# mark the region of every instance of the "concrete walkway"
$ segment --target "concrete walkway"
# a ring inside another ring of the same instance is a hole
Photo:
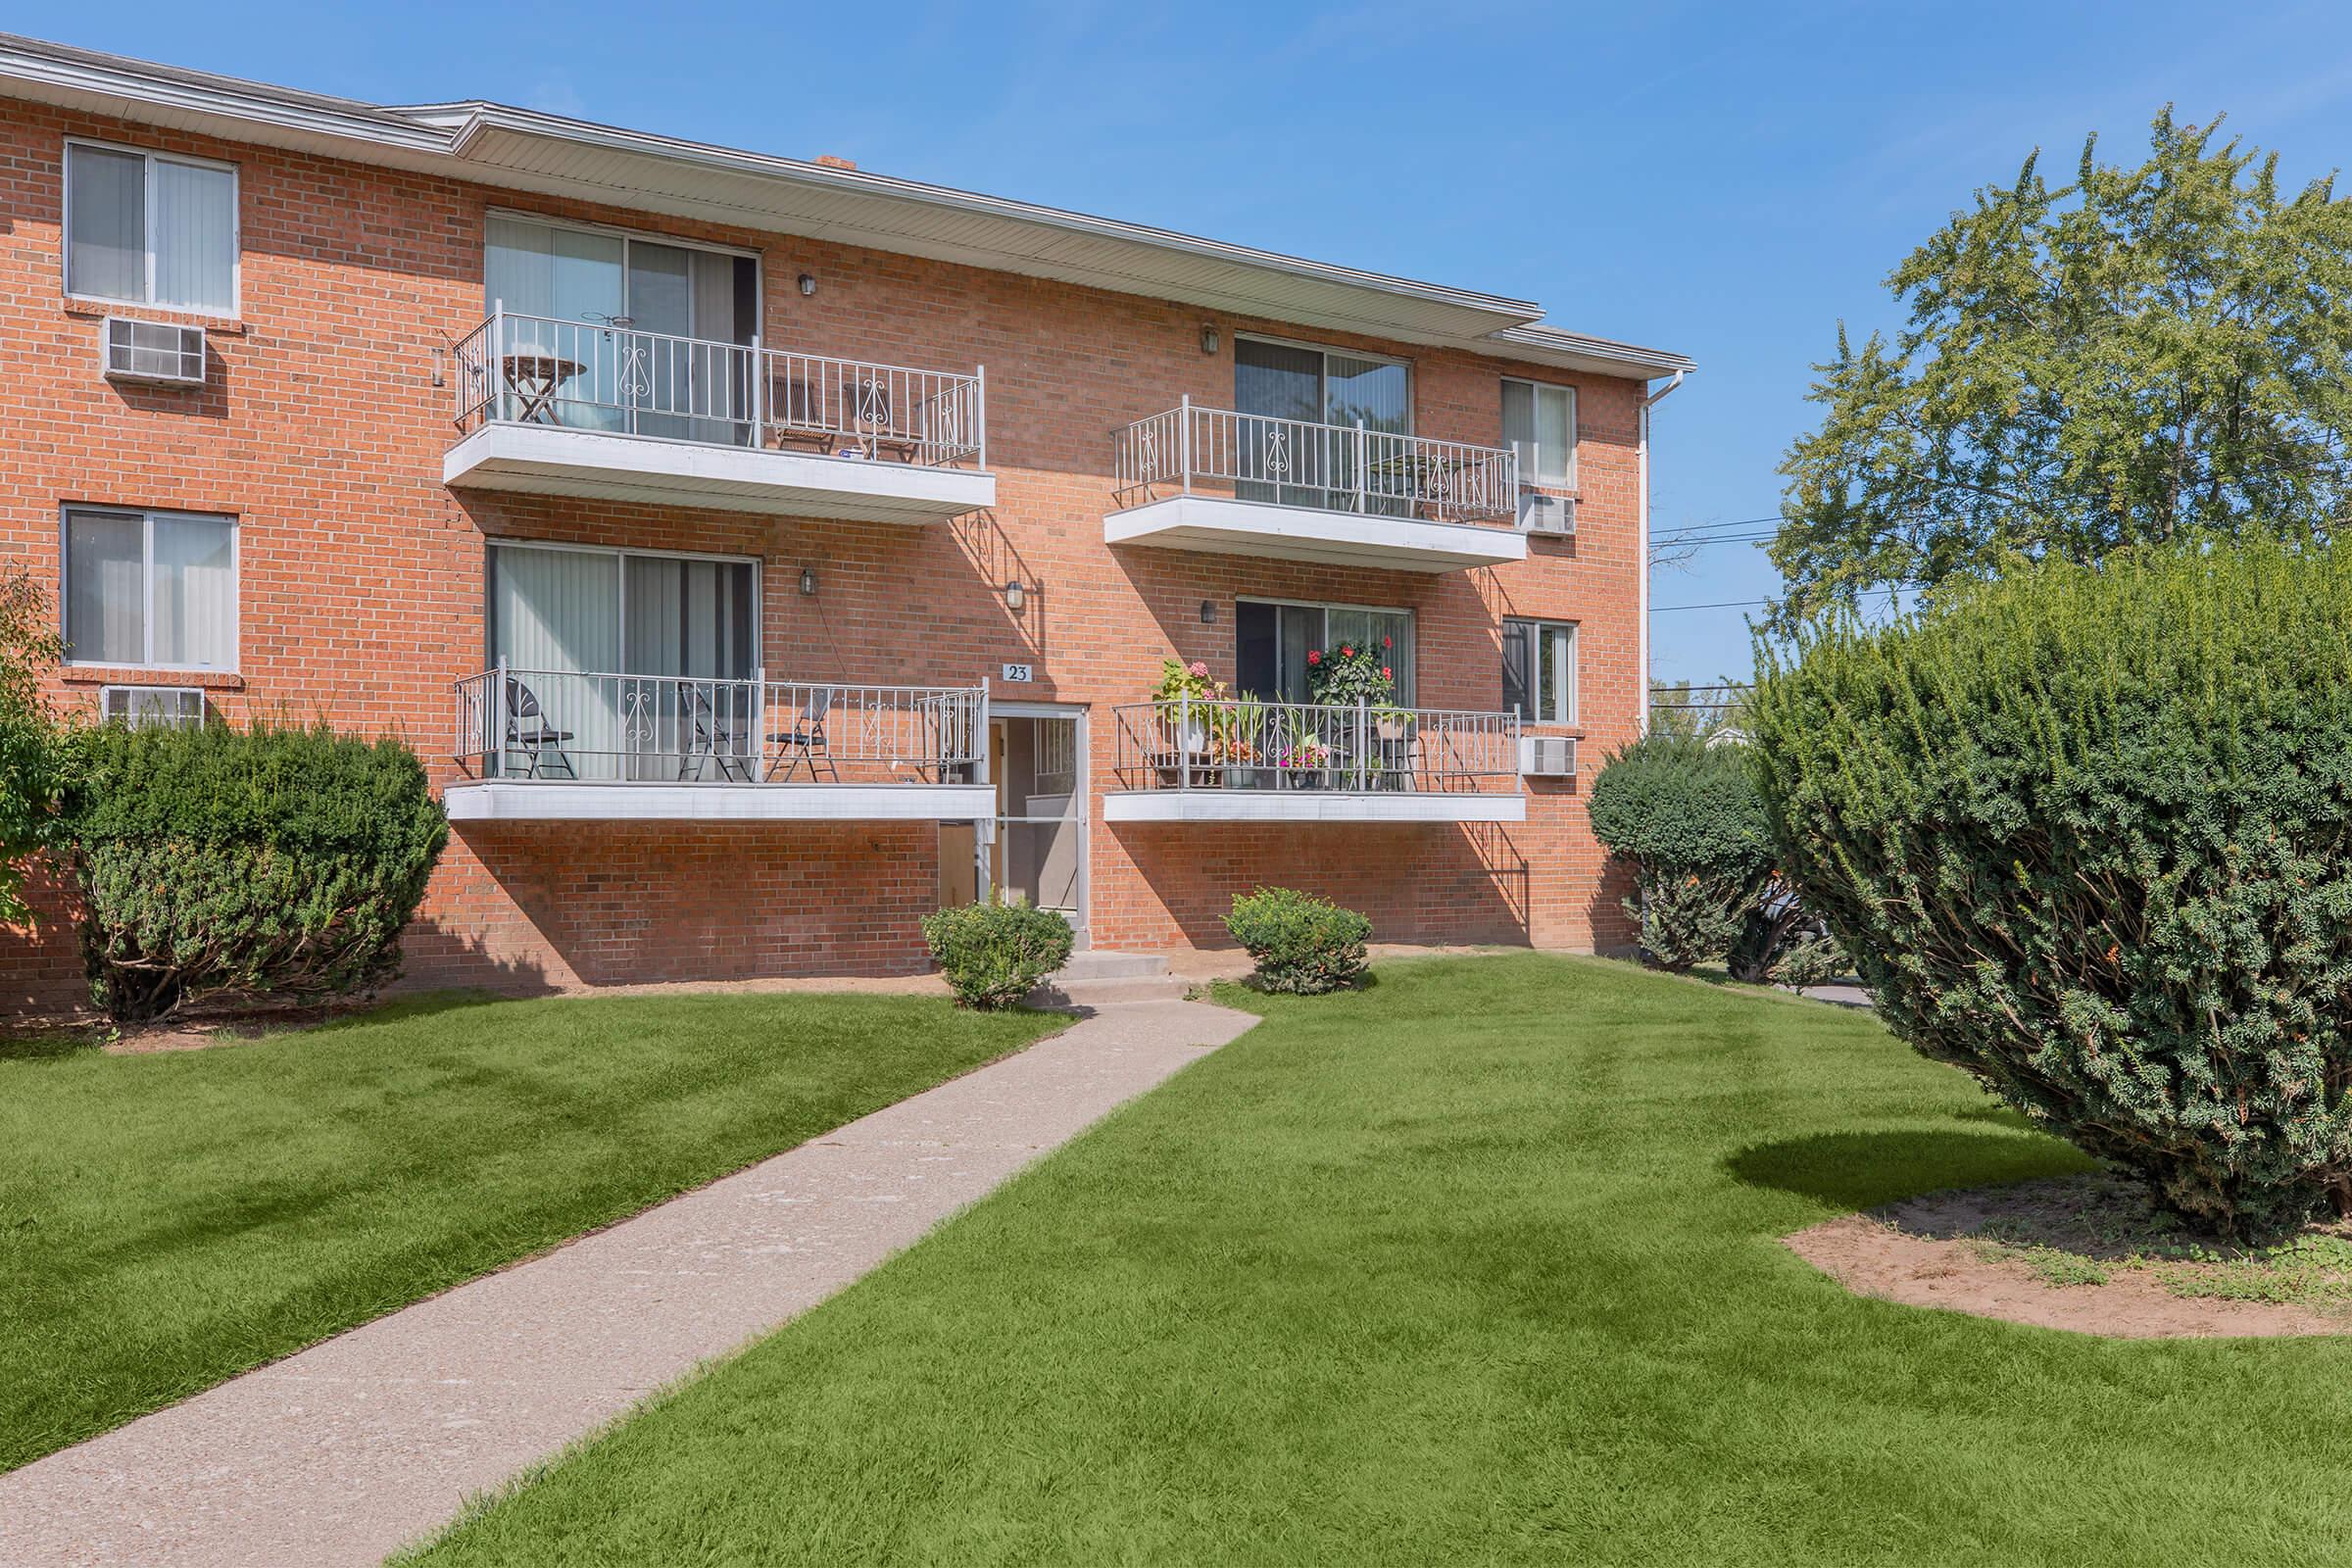
[[[55,1565],[309,1568],[371,1563],[450,1521],[464,1501],[607,1422],[706,1359],[731,1351],[832,1295],[1102,1115],[1247,1030],[1253,1017],[1202,1004],[1172,1001],[1107,1005],[1060,1035],[556,1251],[419,1303],[0,1478],[0,1562],[16,1568]]]

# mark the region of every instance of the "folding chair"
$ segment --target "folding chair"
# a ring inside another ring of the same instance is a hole
[[[826,723],[837,695],[831,687],[814,690],[804,714],[789,731],[770,732],[766,737],[768,745],[783,748],[784,781],[789,783],[804,762],[808,765],[812,783],[818,781],[820,775],[839,783],[838,769],[830,757]],[[774,763],[770,762],[767,778],[774,777]]]
[[[507,681],[506,749],[511,754],[520,752],[528,758],[524,770],[526,778],[554,776],[554,767],[561,766],[563,778],[577,779],[576,770],[562,745],[575,738],[573,732],[553,727],[534,692],[521,681],[510,676]]]
[[[722,720],[704,682],[687,680],[677,683],[682,706],[690,716],[692,731],[691,749],[680,760],[679,780],[684,781],[690,769],[696,782],[702,778],[704,764],[714,760],[724,781],[751,783],[751,760],[738,746],[745,736],[732,714]]]

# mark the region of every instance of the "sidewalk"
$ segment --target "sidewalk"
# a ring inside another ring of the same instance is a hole
[[[0,1560],[16,1568],[55,1565],[291,1568],[372,1563],[453,1519],[464,1501],[592,1431],[710,1357],[726,1354],[837,1292],[1096,1120],[1250,1027],[1253,1017],[1200,1003],[1156,1002],[1107,1005],[1060,1035],[548,1254],[407,1308],[0,1478]]]

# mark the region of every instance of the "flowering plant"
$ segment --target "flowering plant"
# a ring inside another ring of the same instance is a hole
[[[1321,742],[1310,737],[1300,737],[1290,747],[1276,755],[1275,764],[1278,768],[1293,769],[1320,769],[1327,765],[1330,752]]]
[[[1211,680],[1206,662],[1197,661],[1189,663],[1171,658],[1164,659],[1160,678],[1150,695],[1154,701],[1172,703],[1187,697],[1197,700],[1208,700],[1223,696],[1224,684]]]
[[[1389,663],[1391,639],[1384,636],[1381,650],[1350,641],[1332,649],[1310,650],[1307,656],[1310,699],[1318,705],[1352,706],[1359,702],[1380,706],[1393,705],[1396,692],[1394,665]]]

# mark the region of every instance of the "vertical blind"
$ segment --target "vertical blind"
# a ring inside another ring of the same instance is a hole
[[[1409,706],[1414,702],[1416,662],[1413,614],[1408,611],[1388,611],[1243,601],[1236,605],[1236,690],[1267,700],[1304,703],[1310,700],[1308,652],[1350,645],[1371,646],[1393,671],[1398,705]]]
[[[234,668],[237,659],[238,601],[233,522],[227,518],[75,511],[67,515],[66,616],[70,659],[84,662],[212,669]]]
[[[499,544],[492,555],[492,656],[514,668],[738,680],[749,679],[756,662],[754,564]]]
[[[1505,619],[1502,630],[1504,707],[1528,722],[1568,724],[1576,722],[1575,624]]]
[[[1506,379],[1502,383],[1502,425],[1504,441],[1518,453],[1523,482],[1551,486],[1566,486],[1573,476],[1575,450],[1575,395],[1573,389]]]
[[[172,159],[74,144],[68,147],[68,290],[74,294],[222,313],[235,309],[236,179],[235,171]]]

